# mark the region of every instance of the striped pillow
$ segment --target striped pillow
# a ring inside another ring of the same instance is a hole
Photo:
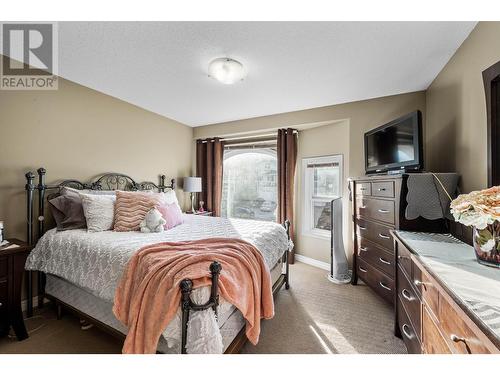
[[[114,231],[122,232],[129,231],[140,231],[140,223],[144,218],[147,212],[151,209],[160,205],[163,200],[162,194],[136,192],[116,191],[115,218]]]

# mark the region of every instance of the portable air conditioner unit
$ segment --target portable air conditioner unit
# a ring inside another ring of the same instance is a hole
[[[343,219],[342,210],[342,200],[340,197],[331,201],[331,208],[330,212],[331,218],[331,256],[330,273],[327,278],[332,282],[338,284],[345,284],[351,281],[352,272],[349,269],[343,241],[343,236],[342,223]]]

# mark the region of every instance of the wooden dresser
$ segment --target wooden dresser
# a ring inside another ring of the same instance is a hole
[[[397,260],[397,272],[396,276],[397,294],[395,314],[395,334],[403,339],[409,353],[443,354],[447,353],[472,354],[500,353],[500,327],[497,322],[500,318],[500,299],[497,294],[500,289],[500,270],[490,268],[477,264],[472,247],[448,235],[438,234],[414,233],[396,231],[393,233]]]
[[[389,303],[393,304],[395,296],[395,280],[396,272],[394,247],[391,235],[391,230],[397,229],[412,230],[423,230],[437,232],[444,230],[443,221],[439,220],[431,221],[423,219],[407,221],[404,216],[406,205],[407,182],[408,174],[392,176],[388,175],[367,176],[349,179],[349,187],[352,203],[354,230],[353,275],[351,284],[356,285],[359,277]]]

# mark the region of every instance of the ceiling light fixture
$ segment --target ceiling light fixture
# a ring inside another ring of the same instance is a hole
[[[224,57],[225,58],[217,58],[213,60],[209,63],[208,70],[209,77],[211,77],[224,84],[230,85],[235,83],[244,79],[246,75],[246,71],[244,67],[240,62],[233,59]]]

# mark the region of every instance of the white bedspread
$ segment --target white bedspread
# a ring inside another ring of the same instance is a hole
[[[25,269],[41,271],[61,277],[103,299],[113,303],[115,291],[128,261],[134,253],[144,246],[165,241],[174,242],[218,237],[243,239],[251,243],[260,250],[268,267],[272,268],[289,247],[286,231],[280,224],[268,222],[189,215],[184,215],[184,223],[164,233],[116,232],[111,231],[90,233],[85,230],[74,230],[58,232],[54,229],[47,232],[39,241],[27,260]],[[188,331],[187,349],[191,353],[220,353],[222,349],[222,341],[213,311],[211,309],[200,312],[191,313]],[[177,316],[168,326],[163,334],[170,347],[179,345],[180,334],[180,308]],[[198,302],[205,302],[209,295],[209,287],[193,291],[193,301]],[[227,302],[221,301],[220,314],[232,308]]]

